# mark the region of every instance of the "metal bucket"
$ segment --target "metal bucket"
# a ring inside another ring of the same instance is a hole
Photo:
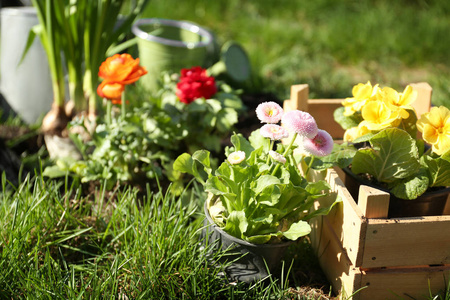
[[[138,39],[137,43],[139,52],[140,64],[146,68],[148,72],[140,81],[148,90],[155,91],[158,87],[158,79],[162,71],[178,72],[183,68],[188,68],[196,66],[208,67],[208,57],[214,46],[213,35],[208,31],[190,22],[161,19],[151,18],[153,19],[140,19],[135,22],[132,27],[132,31]]]

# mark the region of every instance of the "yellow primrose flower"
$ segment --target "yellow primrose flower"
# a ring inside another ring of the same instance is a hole
[[[379,94],[381,98],[386,104],[389,109],[394,110],[398,110],[399,114],[402,119],[406,119],[410,116],[407,110],[413,110],[413,107],[411,105],[415,100],[417,96],[417,92],[413,90],[411,86],[408,85],[404,90],[403,93],[399,93],[395,90],[389,87],[383,88]]]
[[[358,138],[367,134],[371,132],[366,126],[359,124],[360,125],[346,130],[343,137],[344,141],[349,142],[351,142]]]
[[[367,82],[366,84],[360,83],[354,86],[352,90],[353,98],[347,98],[341,103],[345,108],[344,116],[348,116],[352,115],[356,112],[360,111],[362,107],[368,102],[366,101],[373,100],[378,90],[378,84],[372,87],[371,83]]]
[[[432,107],[430,112],[423,114],[417,122],[417,129],[423,133],[423,138],[427,143],[432,144],[432,151],[439,155],[443,154],[450,149],[450,110],[443,106],[438,107]]]
[[[374,131],[378,131],[390,127],[395,127],[399,119],[399,111],[393,111],[387,107],[387,105],[382,101],[370,101],[363,107],[361,112],[364,120],[359,124],[362,126],[366,126],[370,130]]]

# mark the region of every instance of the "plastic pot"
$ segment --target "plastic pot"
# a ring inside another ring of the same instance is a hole
[[[228,254],[224,256],[224,261],[233,262],[225,270],[228,277],[232,280],[244,282],[248,283],[252,283],[267,277],[271,274],[276,275],[281,269],[283,258],[285,253],[289,246],[296,242],[290,241],[277,244],[253,244],[232,236],[225,232],[216,225],[209,214],[206,203],[204,209],[205,217],[205,227],[203,231],[203,238],[206,243],[214,243],[223,250],[227,250]]]
[[[12,110],[24,121],[29,124],[34,124],[42,116],[50,110],[53,100],[53,92],[51,82],[51,78],[46,55],[38,37],[35,39],[23,61],[19,64],[25,47],[30,29],[39,23],[36,11],[34,7],[9,7],[0,9],[1,19],[1,52],[0,59],[1,63],[0,70],[1,81],[0,86],[1,93]]]
[[[391,194],[388,189],[379,186],[360,177],[355,174],[348,168],[342,168],[346,175],[345,184],[350,193],[357,203],[358,198],[359,188],[362,185],[366,185],[390,193],[389,207],[388,214],[388,218],[412,217],[429,216],[438,216],[443,214],[448,197],[450,193],[450,187],[437,189],[432,191],[428,191],[417,198],[412,200],[407,200],[398,198]]]
[[[152,18],[150,19],[140,19],[135,22],[132,27],[133,34],[138,38],[137,42],[140,61],[141,65],[145,67],[148,72],[140,81],[148,90],[155,91],[158,87],[158,79],[162,71],[174,72],[178,72],[183,68],[189,68],[195,66],[207,67],[208,56],[214,47],[213,35],[207,30],[187,21],[181,21]]]

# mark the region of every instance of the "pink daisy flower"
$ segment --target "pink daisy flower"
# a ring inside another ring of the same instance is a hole
[[[286,163],[286,158],[284,156],[277,152],[272,150],[271,151],[270,149],[269,154],[274,160],[283,164]]]
[[[283,110],[280,105],[274,102],[262,102],[264,103],[260,103],[256,109],[256,114],[259,120],[263,123],[268,123],[273,124],[278,123],[281,119],[283,115]]]
[[[261,127],[260,132],[262,136],[266,138],[270,138],[272,140],[281,140],[281,139],[289,137],[289,132],[284,128],[278,125],[274,124],[266,124]]]
[[[236,151],[229,154],[228,158],[227,158],[230,164],[238,164],[242,162],[245,158],[245,152],[241,151]]]
[[[309,113],[297,110],[293,110],[295,111],[290,111],[284,114],[282,118],[282,124],[286,126],[290,130],[300,135],[311,139],[315,137],[318,132],[318,128],[315,120]]]
[[[323,130],[318,130],[317,134],[313,139],[305,138],[303,140],[302,149],[311,155],[316,156],[322,157],[328,155],[332,152],[333,146],[333,140],[330,134]]]

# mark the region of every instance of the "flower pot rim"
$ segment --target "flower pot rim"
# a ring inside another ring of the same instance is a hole
[[[204,210],[205,216],[208,220],[211,225],[209,226],[213,226],[215,231],[216,230],[221,234],[230,240],[235,243],[244,245],[248,247],[261,248],[273,248],[284,247],[288,244],[292,244],[296,242],[297,241],[292,241],[290,240],[281,242],[283,243],[266,244],[255,244],[235,237],[222,230],[214,221],[211,217],[209,213],[209,211],[207,207],[207,202],[205,202],[204,206]]]
[[[156,42],[161,44],[175,47],[186,48],[191,49],[203,47],[210,45],[213,41],[213,37],[211,33],[205,29],[193,23],[186,21],[180,21],[167,19],[153,18],[149,18],[147,19],[137,19],[132,26],[132,32],[138,37],[145,40],[150,41]],[[144,25],[148,25],[150,24],[161,24],[173,27],[177,27],[191,32],[196,33],[205,38],[205,41],[195,42],[186,42],[164,38],[152,35],[140,29],[139,26]]]
[[[30,15],[31,16],[37,16],[37,14],[36,9],[32,6],[21,6],[17,7],[4,7],[0,9],[0,13],[1,15],[18,16]]]

